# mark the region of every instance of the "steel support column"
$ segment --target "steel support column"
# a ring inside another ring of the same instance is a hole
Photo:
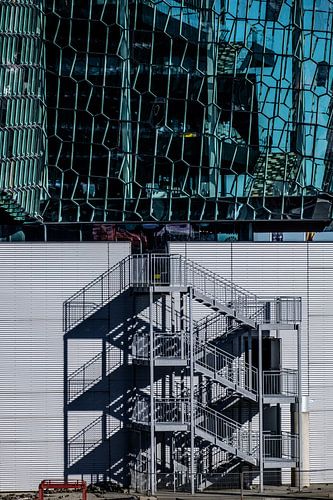
[[[301,476],[303,467],[303,460],[302,437],[302,414],[301,416],[302,408],[302,390],[301,355],[301,327],[298,323],[297,328],[297,354],[298,386],[297,393],[298,397],[297,402],[298,434],[298,486],[300,491],[302,488],[302,480]]]
[[[150,459],[151,463],[150,472],[150,490],[152,495],[154,495],[156,490],[155,484],[156,478],[155,469],[156,465],[155,460],[155,417],[154,384],[154,342],[153,319],[153,288],[151,285],[149,288],[149,337],[150,341],[149,342],[150,350],[149,354],[150,366]]]
[[[248,333],[248,352],[249,378],[248,382],[249,384],[249,389],[251,392],[253,383],[252,376],[252,371],[253,367],[252,360],[252,332],[251,329]],[[252,413],[251,411],[251,416],[249,422],[249,450],[253,450],[252,433]]]
[[[249,389],[252,390],[252,382],[253,384],[252,377],[252,367],[253,369],[252,362],[252,334],[251,329],[248,334],[248,356],[249,374]]]
[[[263,424],[263,383],[262,350],[262,327],[261,324],[258,328],[258,389],[259,411],[259,467],[260,471],[259,482],[259,492],[263,492],[264,480],[264,447]]]
[[[190,347],[190,434],[191,432],[190,441],[190,470],[191,494],[194,495],[195,491],[195,477],[194,462],[194,458],[195,418],[194,411],[195,413],[194,402],[194,350],[193,327],[193,312],[192,308],[193,302],[193,290],[190,286],[189,291],[189,325]]]
[[[64,337],[64,380],[63,378],[64,388],[63,410],[64,412],[64,480],[68,481],[68,472],[70,459],[69,456],[69,446],[68,439],[69,441],[68,426],[68,401],[69,397],[68,390],[68,339],[66,334]]]

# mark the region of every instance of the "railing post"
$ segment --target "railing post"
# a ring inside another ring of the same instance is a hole
[[[181,335],[181,358],[182,360],[185,359],[184,348],[184,341],[185,341],[184,337],[184,333],[182,330]]]
[[[251,392],[252,388],[252,379],[253,375],[252,362],[252,336],[251,329],[248,335],[248,357],[249,375],[249,389]],[[255,389],[257,392],[257,387]]]
[[[276,300],[276,323],[280,323],[282,320],[281,302],[281,301],[280,297],[277,297]]]

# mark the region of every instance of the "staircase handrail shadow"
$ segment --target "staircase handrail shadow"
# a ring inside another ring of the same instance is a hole
[[[79,290],[66,300],[63,304],[63,315],[64,321],[63,328],[65,333],[72,329],[81,322],[89,317],[113,298],[128,289],[131,283],[130,276],[131,271],[130,267],[131,261],[131,256],[127,256],[109,269],[101,274]],[[112,281],[111,276],[118,272],[117,278]],[[77,312],[74,311],[77,307]]]

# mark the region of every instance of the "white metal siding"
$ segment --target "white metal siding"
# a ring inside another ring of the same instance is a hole
[[[311,469],[332,469],[322,475],[321,480],[333,482],[333,373],[332,369],[333,359],[333,243],[316,243],[309,245],[309,266],[308,270],[309,280],[309,382],[310,396],[309,400],[310,416],[310,439]],[[313,473],[310,480],[318,482],[318,473]]]
[[[198,242],[180,243],[172,242],[170,246],[170,253],[181,253],[227,278],[232,278],[235,282],[260,295],[299,295],[303,298],[302,311],[303,315],[302,330],[302,393],[309,396],[310,424],[310,468],[323,470],[312,474],[311,478],[313,482],[333,481],[333,343],[333,244],[328,242],[322,243],[212,243]],[[284,366],[293,366],[295,340],[292,333],[287,331],[282,333],[283,341],[282,355]],[[282,416],[286,423],[289,418],[287,408]]]
[[[36,489],[40,480],[45,478],[62,477],[64,472],[63,455],[63,350],[62,309],[63,301],[115,263],[130,253],[129,243],[6,243],[0,245],[0,274],[1,278],[0,297],[0,491]]]
[[[40,479],[63,476],[63,356],[62,303],[69,296],[130,252],[129,244],[124,243],[10,243],[0,245],[0,271],[1,275],[0,302],[0,490],[17,490],[36,489]],[[225,277],[260,295],[299,295],[303,296],[302,353],[303,395],[309,395],[310,425],[310,468],[328,470],[311,476],[314,482],[333,481],[333,372],[331,368],[333,359],[333,243],[207,243],[203,242],[179,243],[170,243],[170,253],[181,253]],[[71,371],[101,350],[101,341],[97,340],[82,340],[76,356],[71,356]],[[98,412],[71,412],[71,432],[78,430],[98,416]],[[283,332],[283,361],[285,366],[292,366],[294,342],[289,332]],[[147,370],[142,367],[136,369],[137,385],[143,388],[147,385]],[[118,376],[116,368],[123,360],[118,349],[113,352],[114,377]],[[118,421],[112,419],[111,426],[117,429]],[[196,317],[201,314],[200,308],[195,308]],[[77,348],[71,343],[72,355]]]

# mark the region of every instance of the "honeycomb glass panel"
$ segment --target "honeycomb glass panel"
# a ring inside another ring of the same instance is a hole
[[[0,35],[0,136],[1,140],[0,157],[1,170],[0,181],[0,220],[9,223],[40,220],[40,201],[48,197],[47,190],[46,159],[46,126],[45,71],[44,46],[42,29],[43,25],[43,10],[41,1],[22,0],[18,2],[1,2]]]
[[[46,221],[68,222],[73,221],[133,222],[200,221],[205,222],[300,219],[330,220],[333,180],[332,83],[333,79],[331,50],[333,5],[332,0],[294,0],[290,2],[274,0],[87,0],[44,0],[48,142],[49,186],[52,199],[43,201],[43,215]],[[1,37],[2,53],[8,51],[10,64],[0,76],[11,93],[21,93],[27,110],[30,96],[40,100],[42,96],[28,64],[35,50],[32,42],[12,40],[10,34]],[[14,178],[10,160],[18,147],[8,127],[23,123],[29,127],[21,113],[13,111],[16,103],[8,103],[9,97],[4,95],[0,104],[0,123],[4,133],[3,158],[7,163],[5,179]],[[31,154],[43,138],[42,127],[40,138],[25,141]],[[9,30],[10,16],[2,18],[3,30]]]

